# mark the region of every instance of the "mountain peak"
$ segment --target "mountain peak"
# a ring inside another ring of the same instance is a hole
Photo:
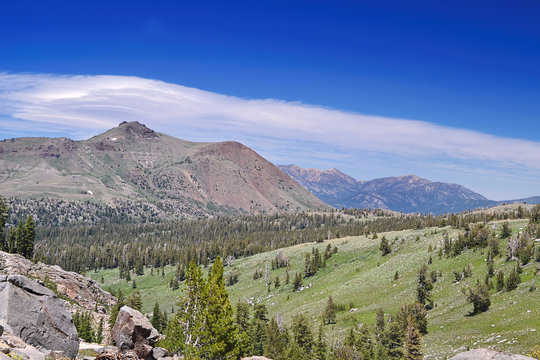
[[[316,195],[322,200],[338,208],[345,207],[368,208],[382,208],[406,212],[440,213],[466,210],[495,203],[480,195],[459,185],[436,182],[411,174],[395,177],[388,177],[366,181],[358,181],[336,169],[321,170],[313,169],[303,169],[293,165],[279,167],[285,172]]]
[[[137,121],[130,121],[132,122],[122,121],[116,129],[121,132],[129,136],[135,136],[143,138],[153,138],[158,136],[155,131],[149,128],[144,124],[142,124]]]
[[[122,121],[118,126],[111,129],[107,131],[88,140],[89,142],[102,141],[110,141],[114,142],[118,141],[127,140],[131,142],[143,139],[151,139],[158,138],[160,134],[149,128],[144,124],[137,121],[130,121],[132,122]]]

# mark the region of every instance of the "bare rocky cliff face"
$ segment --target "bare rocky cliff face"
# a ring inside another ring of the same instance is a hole
[[[203,216],[214,213],[253,213],[294,212],[303,210],[330,207],[293,180],[272,164],[244,145],[231,141],[219,143],[196,143],[182,140],[156,132],[137,122],[125,122],[104,133],[83,141],[75,141],[65,138],[29,138],[7,139],[0,141],[0,194],[5,197],[41,197],[94,202],[111,205],[128,202],[140,202],[156,208],[158,213],[173,212],[177,215],[194,216]]]

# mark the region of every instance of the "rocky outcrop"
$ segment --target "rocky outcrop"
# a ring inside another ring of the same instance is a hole
[[[123,306],[119,311],[115,324],[111,331],[112,336],[116,344],[121,352],[127,352],[133,349],[140,359],[153,359],[152,353],[153,347],[159,337],[159,332],[153,327],[148,319],[142,313],[127,306]]]
[[[20,338],[6,331],[0,337],[0,360],[17,358],[27,360],[45,360],[46,355],[35,347],[26,343]]]
[[[116,299],[109,293],[101,289],[97,282],[77,273],[64,270],[58,266],[52,266],[39,262],[35,263],[17,254],[11,254],[0,251],[0,274],[13,275],[19,274],[31,278],[40,280],[44,285],[49,286],[54,285],[53,291],[59,295],[67,297],[86,309],[91,310],[101,306],[111,306],[116,303]]]
[[[10,333],[19,337],[26,343],[46,352],[55,351],[63,351],[66,357],[74,358],[78,352],[79,342],[77,332],[70,314],[64,306],[64,302],[57,297],[54,292],[22,275],[0,275],[0,319],[5,327]]]
[[[97,328],[101,320],[106,325],[103,333],[104,337],[104,342],[110,342],[111,340],[109,327],[107,326],[109,317],[106,313],[106,308],[116,304],[117,300],[109,293],[101,289],[97,282],[77,273],[64,270],[58,266],[52,266],[39,262],[35,263],[17,254],[11,254],[0,251],[0,275],[22,275],[37,281],[42,285],[50,289],[61,298],[65,299],[65,306],[72,315],[78,311],[82,312],[89,311],[92,313],[93,327]]]
[[[467,351],[459,354],[457,354],[449,360],[534,360],[533,358],[521,355],[512,354],[504,353],[489,349],[484,348]]]

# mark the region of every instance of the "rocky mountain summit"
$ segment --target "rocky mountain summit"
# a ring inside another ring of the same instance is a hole
[[[0,194],[5,197],[38,198],[51,198],[84,202],[88,201],[111,206],[119,206],[131,202],[154,208],[153,212],[179,216],[202,216],[215,213],[269,213],[283,211],[295,212],[308,209],[329,207],[272,164],[244,145],[233,141],[214,143],[198,143],[186,141],[156,132],[137,122],[123,122],[118,126],[104,133],[82,141],[76,141],[66,138],[28,138],[6,139],[0,141]]]

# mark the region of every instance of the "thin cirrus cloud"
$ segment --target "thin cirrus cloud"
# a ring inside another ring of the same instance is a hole
[[[190,140],[211,141],[232,139],[244,142],[272,160],[279,162],[296,161],[302,164],[329,165],[336,163],[350,169],[357,165],[370,170],[386,168],[388,173],[394,165],[423,162],[427,166],[456,171],[462,174],[480,172],[486,174],[515,172],[529,182],[540,173],[540,143],[525,140],[500,137],[474,131],[441,126],[428,122],[371,116],[298,103],[269,99],[246,99],[214,93],[149,79],[120,76],[65,76],[61,75],[0,73],[0,135],[6,137],[24,134],[51,136],[59,134],[82,138],[110,128],[122,121],[140,121],[159,131]],[[381,166],[381,158],[388,162]]]

